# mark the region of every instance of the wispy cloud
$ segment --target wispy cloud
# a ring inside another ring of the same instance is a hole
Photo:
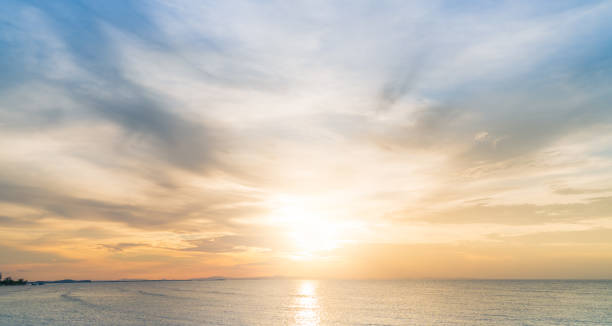
[[[0,245],[77,259],[70,264],[85,272],[114,259],[133,262],[135,274],[158,263],[159,273],[173,261],[189,271],[198,270],[189,262],[200,261],[212,272],[255,273],[289,271],[292,259],[302,254],[291,239],[299,219],[319,223],[309,229],[344,229],[333,242],[338,246],[362,246],[375,251],[386,243],[416,243],[400,230],[417,230],[448,245],[458,241],[490,241],[482,225],[493,226],[500,242],[532,241],[517,237],[517,229],[534,233],[552,225],[563,229],[558,237],[569,241],[582,222],[595,229],[608,227],[612,154],[612,80],[610,4],[605,1],[538,3],[525,1],[457,3],[444,1],[321,2],[186,1],[6,1],[0,4],[0,192],[0,234],[7,235]],[[79,246],[99,260],[84,262],[74,249]],[[39,267],[8,261],[35,274]],[[459,224],[462,233],[448,231]],[[337,255],[348,253],[336,247]]]

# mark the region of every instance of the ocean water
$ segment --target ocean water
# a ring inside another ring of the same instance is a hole
[[[360,281],[269,280],[228,280],[224,281],[172,281],[64,284],[47,284],[42,286],[0,287],[0,325],[257,325],[612,325],[612,281]]]

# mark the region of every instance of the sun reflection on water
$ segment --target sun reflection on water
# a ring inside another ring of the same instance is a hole
[[[294,317],[296,326],[318,326],[320,323],[319,306],[316,293],[317,287],[317,281],[302,281],[300,282],[295,301],[296,312]]]

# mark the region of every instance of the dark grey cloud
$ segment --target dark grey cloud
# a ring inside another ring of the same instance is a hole
[[[473,100],[463,106],[468,109],[472,107],[478,109],[480,117],[472,127],[473,133],[480,131],[489,132],[490,142],[473,142],[472,147],[461,155],[461,159],[471,162],[484,161],[495,162],[535,153],[551,145],[570,134],[608,125],[612,122],[612,109],[609,101],[612,97],[612,93],[601,94],[597,91],[591,92],[578,88],[569,81],[569,85],[554,85],[550,86],[532,85],[531,89],[525,89],[523,85],[518,89],[508,89],[501,93],[483,94],[480,100]],[[568,94],[566,99],[554,95],[564,91]],[[534,92],[539,92],[536,98]]]
[[[417,55],[413,55],[403,58],[402,64],[394,68],[390,78],[386,81],[381,90],[379,95],[377,107],[378,111],[384,111],[389,109],[404,97],[412,92],[417,87],[424,70],[426,70],[426,49],[427,45],[421,44],[418,50]]]
[[[460,109],[452,106],[433,106],[428,108],[419,109],[409,115],[408,120],[404,124],[400,125],[394,130],[392,129],[385,132],[395,144],[410,149],[432,149],[448,147],[456,144],[458,133],[465,132],[466,124],[462,120],[466,113]]]
[[[35,232],[31,232],[31,238],[27,240],[22,241],[22,245],[31,246],[37,248],[52,248],[58,245],[62,245],[68,243],[75,244],[73,243],[82,244],[85,239],[89,240],[104,241],[115,237],[122,234],[110,228],[104,227],[87,227],[71,229],[70,220],[63,220],[67,223],[61,226],[68,226],[68,228],[54,228],[48,224],[38,223],[32,219],[33,221],[29,227],[25,226],[20,230],[16,229],[17,232],[30,231],[34,228]],[[87,249],[87,245],[82,249]]]
[[[111,244],[98,244],[99,247],[115,252],[120,252],[134,248],[152,248],[192,252],[209,253],[231,253],[242,252],[254,247],[258,248],[269,249],[277,248],[279,245],[279,240],[263,235],[228,235],[216,237],[193,239],[184,241],[189,247],[180,249],[168,247],[151,245],[152,244],[133,242],[123,242]]]
[[[149,94],[140,87],[127,82],[117,82],[110,88],[112,95],[102,96],[78,90],[69,91],[67,95],[79,106],[78,112],[71,108],[52,107],[48,108],[36,108],[6,107],[6,111],[0,110],[0,115],[7,126],[2,132],[15,134],[48,131],[69,126],[94,126],[100,122],[109,122],[120,128],[123,132],[119,138],[110,139],[101,134],[100,145],[114,144],[105,155],[119,157],[117,161],[132,160],[149,162],[149,166],[159,165],[184,169],[196,172],[202,172],[212,168],[217,164],[213,155],[222,145],[221,138],[216,136],[203,123],[184,117],[170,109],[168,104],[153,94]],[[99,146],[89,151],[101,151],[105,146]],[[72,153],[78,156],[87,156],[87,153]],[[92,127],[92,133],[97,132]]]
[[[186,241],[192,246],[182,250],[186,251],[191,251],[211,253],[226,253],[246,251],[249,247],[253,247],[273,250],[281,247],[282,245],[281,241],[275,233],[274,237],[266,235],[261,228],[255,228],[263,234],[257,235],[257,231],[250,230],[252,235],[231,235],[209,238],[205,238],[190,240]]]
[[[566,80],[563,84],[550,81],[552,85],[544,85],[544,80],[536,84],[519,79],[510,85],[503,84],[480,88],[430,106],[409,111],[390,122],[361,121],[361,129],[354,128],[350,131],[356,130],[381,147],[395,150],[412,151],[432,150],[446,155],[449,160],[448,167],[453,169],[458,173],[465,173],[479,169],[491,169],[496,163],[500,170],[512,164],[531,164],[536,157],[566,137],[574,134],[589,132],[599,129],[603,130],[612,124],[612,92],[605,92],[598,86],[594,89],[586,89],[578,85],[575,79]],[[606,81],[606,85],[612,85],[612,81]],[[557,94],[565,94],[565,98]]]
[[[245,217],[262,212],[262,208],[256,205],[259,200],[246,193],[233,192],[229,193],[225,192],[203,193],[192,194],[188,192],[173,192],[167,196],[180,197],[184,202],[180,207],[170,206],[162,208],[148,203],[136,204],[117,203],[102,199],[82,198],[74,194],[68,195],[59,190],[45,187],[16,184],[0,180],[0,202],[12,203],[40,210],[40,214],[29,214],[27,219],[34,224],[37,220],[51,216],[68,220],[110,221],[123,223],[133,227],[145,229],[174,228],[178,231],[202,231],[204,227],[216,228],[220,227],[231,228],[235,226],[231,218]],[[180,225],[192,219],[203,219],[209,221],[208,225]],[[18,224],[24,219],[20,217],[4,216],[13,226]]]
[[[28,228],[33,226],[37,223],[27,218],[19,218],[7,216],[0,215],[0,226],[4,227],[5,228],[19,228],[28,227]]]
[[[176,167],[193,170],[201,170],[213,163],[213,154],[219,144],[214,142],[210,134],[204,125],[182,117],[167,108],[163,107],[161,103],[152,96],[143,95],[144,91],[137,86],[124,83],[124,87],[119,91],[107,97],[102,98],[96,97],[89,97],[84,93],[84,102],[91,104],[92,114],[112,122],[123,128],[125,136],[127,142],[133,139],[144,141],[151,148],[153,156]],[[147,148],[140,148],[140,150],[147,150]]]
[[[148,217],[144,217],[137,213],[138,209],[134,206],[108,203],[103,201],[88,199],[83,199],[63,194],[59,191],[41,188],[5,183],[0,184],[0,201],[19,204],[34,208],[42,209],[44,213],[37,217],[42,218],[49,215],[62,217],[68,219],[96,220],[97,219],[115,221],[138,224],[148,224],[165,223],[162,221],[155,221],[155,216],[160,214],[152,214]]]
[[[123,251],[127,249],[139,247],[148,247],[148,245],[139,243],[119,243],[115,244],[99,244],[100,247],[107,249],[114,252],[119,252]]]
[[[244,247],[240,248],[237,247],[242,246],[253,245],[252,240],[246,237],[236,236],[222,236],[222,237],[199,239],[186,241],[193,246],[183,250],[188,251],[193,251],[213,253],[219,253],[238,252],[247,250]]]

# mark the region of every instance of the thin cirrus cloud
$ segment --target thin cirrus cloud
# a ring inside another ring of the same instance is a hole
[[[34,276],[58,275],[67,263],[76,274],[101,270],[105,277],[163,277],[171,265],[181,267],[186,278],[208,273],[240,276],[299,274],[311,263],[313,276],[380,277],[422,276],[423,268],[399,264],[386,274],[354,274],[344,260],[364,261],[381,249],[400,256],[402,246],[451,255],[466,265],[465,251],[484,258],[501,252],[532,265],[537,260],[512,246],[550,237],[549,227],[561,243],[571,243],[572,232],[605,234],[610,226],[611,126],[610,4],[606,1],[541,3],[517,2],[477,2],[462,6],[446,1],[409,2],[301,2],[111,1],[4,1],[0,17],[0,194],[2,246],[27,253],[31,259],[18,261],[4,255],[0,264],[7,270],[27,270]],[[580,255],[598,256],[610,243],[597,243],[597,247],[582,246]],[[330,248],[310,250],[291,238],[329,244]],[[322,238],[305,226],[303,220],[313,221],[310,228],[325,228],[333,239]],[[50,252],[63,259],[37,261],[37,252]],[[119,271],[104,267],[118,260],[127,265]],[[500,276],[500,270],[492,268],[478,276]],[[441,269],[430,276],[470,276],[445,274]],[[95,235],[82,230],[106,230]]]

